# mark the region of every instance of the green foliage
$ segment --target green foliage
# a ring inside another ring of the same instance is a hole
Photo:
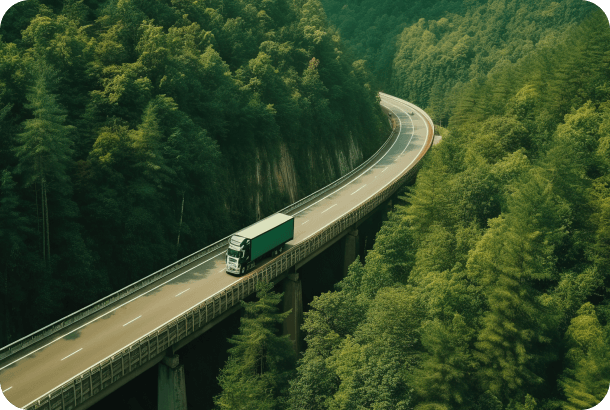
[[[362,280],[363,268],[359,261],[355,261],[349,268],[347,277],[336,285],[340,292],[329,292],[314,298],[310,305],[311,309],[305,313],[305,321],[302,327],[306,332],[305,340],[307,344],[307,348],[299,363],[297,370],[297,376],[291,381],[289,401],[289,409],[327,409],[341,380],[331,366],[330,359],[332,352],[339,347],[342,339],[354,333],[360,322],[364,319],[370,300],[365,296],[360,294]]]
[[[523,63],[527,60],[541,62],[539,51],[546,44],[550,45],[568,28],[586,18],[594,10],[594,6],[573,1],[532,3],[526,1],[515,0],[506,2],[493,1],[464,4],[460,7],[449,1],[441,2],[439,9],[446,11],[440,15],[427,10],[423,11],[418,22],[404,29],[398,37],[391,78],[388,82],[392,91],[428,109],[437,122],[455,121],[472,123],[487,119],[491,115],[502,112],[507,99],[526,84],[505,70],[512,65],[519,66],[520,73],[527,73]],[[550,92],[536,88],[546,98],[569,96],[564,89],[557,88],[558,93]],[[557,66],[552,64],[542,68],[553,76],[558,74]],[[565,99],[552,104],[557,108],[566,103]],[[488,97],[483,99],[477,97],[484,94]],[[561,65],[571,64],[557,61]],[[538,76],[537,81],[546,80]]]
[[[595,227],[594,238],[594,244],[591,250],[591,256],[596,262],[599,267],[607,272],[610,265],[610,185],[606,182],[601,181],[591,187],[592,205],[594,211],[591,215],[591,226]]]
[[[594,407],[607,395],[610,382],[610,349],[608,345],[608,334],[599,323],[594,306],[590,303],[585,303],[577,312],[566,332],[566,337],[569,348],[566,357],[568,363],[560,382],[566,396],[567,401],[563,407],[568,410]]]
[[[415,362],[415,357],[406,357],[401,353],[418,343],[418,337],[415,331],[420,320],[421,311],[415,297],[409,295],[410,291],[407,287],[385,288],[371,301],[365,317],[355,317],[361,321],[356,328],[346,329],[350,334],[341,335],[333,331],[320,332],[319,327],[333,318],[339,319],[344,311],[326,310],[319,304],[319,300],[336,297],[323,295],[314,305],[315,313],[307,316],[304,329],[315,330],[308,333],[307,340],[309,346],[299,368],[297,378],[291,387],[291,408],[355,408],[406,409],[410,405],[412,393],[406,382]],[[310,381],[314,370],[321,370],[325,384],[319,383],[314,384],[313,394],[304,395],[304,385]],[[312,365],[312,357],[319,357],[313,363],[318,365]]]
[[[435,319],[422,324],[422,330],[421,334],[422,344],[427,353],[424,355],[421,366],[414,372],[412,381],[415,392],[424,399],[415,409],[450,408],[459,408],[468,397],[469,386],[466,382],[468,373],[476,369],[476,365],[469,348],[473,331],[469,329],[464,320],[459,314],[455,314],[453,320],[447,324],[439,319]]]
[[[277,336],[278,331],[290,311],[280,314],[277,307],[283,296],[272,291],[273,283],[259,282],[257,289],[258,301],[248,303],[241,301],[246,313],[241,319],[240,333],[229,340],[233,345],[229,350],[229,358],[217,379],[223,391],[214,400],[219,409],[283,409],[281,397],[287,393],[289,379],[294,371],[296,359],[292,344],[288,335]]]
[[[18,135],[16,141],[15,154],[19,161],[18,171],[23,174],[26,187],[45,180],[51,185],[52,189],[58,191],[64,195],[70,194],[70,184],[66,169],[72,158],[72,142],[70,133],[73,127],[64,125],[66,118],[66,111],[57,102],[56,95],[51,93],[49,85],[53,80],[52,72],[43,67],[37,76],[35,84],[27,95],[28,103],[24,107],[31,110],[34,118],[24,121],[24,132]]]
[[[3,302],[1,307],[3,314],[0,343],[8,343],[14,330],[7,319],[10,314],[10,305],[15,302],[19,295],[12,294],[8,289],[13,289],[15,280],[17,263],[18,258],[27,253],[26,242],[26,236],[32,232],[28,219],[23,213],[22,205],[16,189],[17,185],[13,179],[11,172],[6,169],[2,171],[0,189],[0,252],[3,263],[0,267],[0,292]]]

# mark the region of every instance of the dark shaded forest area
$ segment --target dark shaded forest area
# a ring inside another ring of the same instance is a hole
[[[364,63],[348,58],[317,1],[249,1],[30,0],[14,5],[4,17],[0,29],[0,300],[0,345],[7,344],[277,210],[342,175],[373,153],[389,133]]]

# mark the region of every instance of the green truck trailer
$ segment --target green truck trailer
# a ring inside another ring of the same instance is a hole
[[[226,255],[226,272],[235,275],[239,275],[244,274],[254,267],[258,261],[268,255],[275,256],[282,252],[285,243],[293,239],[294,235],[294,217],[278,213],[262,220],[234,234],[229,241],[229,248]]]

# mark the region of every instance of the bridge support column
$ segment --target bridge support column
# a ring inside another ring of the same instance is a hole
[[[348,272],[348,268],[354,261],[358,255],[359,247],[359,241],[358,230],[353,230],[347,234],[344,240],[345,242],[344,258],[343,277],[346,277]]]
[[[301,332],[300,328],[303,321],[302,286],[298,273],[290,273],[283,282],[284,292],[283,301],[284,299],[284,311],[292,310],[288,317],[285,320],[283,326],[283,335],[289,334],[292,341],[294,349],[297,354],[301,351]]]
[[[185,383],[184,366],[179,363],[179,355],[164,357],[158,368],[158,410],[187,410],[187,405]]]

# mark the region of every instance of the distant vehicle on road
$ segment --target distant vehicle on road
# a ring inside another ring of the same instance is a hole
[[[268,255],[276,256],[282,252],[285,244],[294,238],[294,217],[278,213],[262,220],[238,232],[232,236],[229,242],[229,248],[226,255],[226,272],[233,275],[241,275],[246,273],[254,267],[258,261]]]

